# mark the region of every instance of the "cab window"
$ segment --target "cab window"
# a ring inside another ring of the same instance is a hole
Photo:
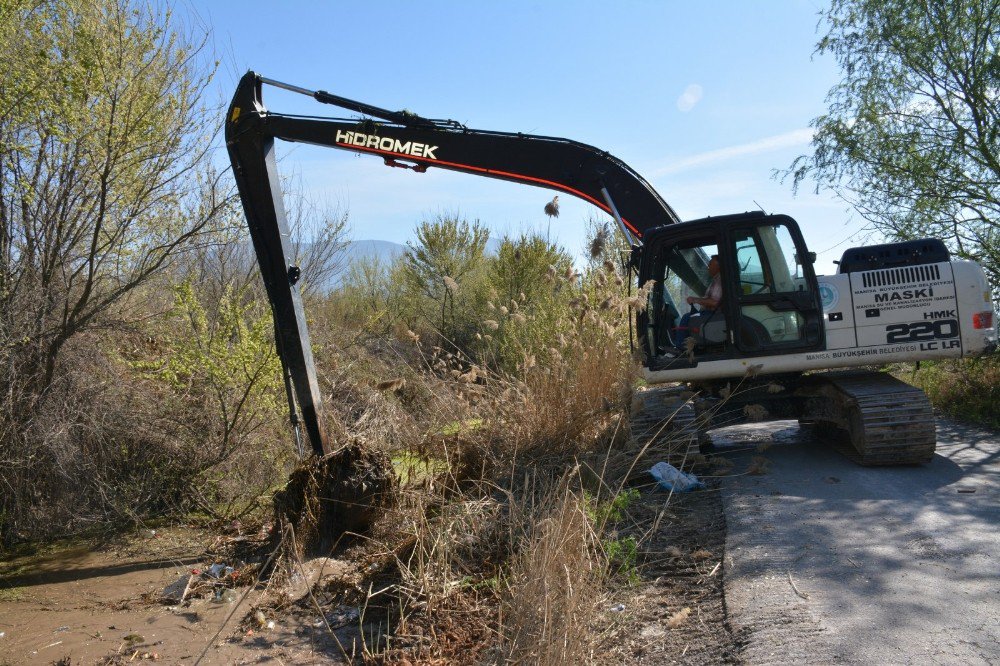
[[[802,270],[791,234],[784,225],[766,225],[738,231],[735,236],[735,246],[738,266],[740,293],[744,295],[785,293],[804,290],[806,286]]]
[[[748,351],[765,349],[771,346],[804,342],[805,318],[801,312],[778,305],[784,297],[779,295],[806,290],[806,284],[792,237],[786,226],[780,225],[761,225],[735,230],[733,238],[738,274],[738,292],[740,303],[739,338],[742,348]]]
[[[676,331],[682,319],[693,307],[687,303],[688,296],[703,298],[713,280],[708,267],[711,257],[718,254],[718,241],[715,235],[680,240],[666,249],[661,257],[660,269],[655,273],[655,286],[649,297],[649,311],[653,316],[650,323],[654,323],[650,331],[650,339],[658,351],[672,347],[675,340]]]

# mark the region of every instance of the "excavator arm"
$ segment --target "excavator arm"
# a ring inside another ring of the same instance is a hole
[[[299,289],[296,285],[299,278],[282,201],[274,148],[274,139],[333,147],[381,157],[388,166],[403,167],[422,172],[433,167],[548,188],[582,198],[613,216],[626,236],[637,245],[649,229],[680,221],[675,212],[642,177],[622,161],[604,151],[585,144],[560,138],[470,129],[454,121],[429,119],[406,112],[394,112],[319,91],[312,91],[266,79],[250,71],[241,80],[227,113],[225,135],[231,162],[274,317],[278,352],[282,361],[293,421],[298,432],[294,404],[298,404],[312,448],[318,454],[329,453],[322,424],[321,401]],[[355,120],[296,116],[269,112],[264,106],[261,93],[264,82],[310,96],[319,102],[334,105],[365,116]]]

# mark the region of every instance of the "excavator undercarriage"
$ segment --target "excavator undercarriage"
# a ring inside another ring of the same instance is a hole
[[[710,430],[742,423],[797,419],[802,428],[831,444],[846,457],[864,466],[923,464],[933,459],[936,441],[934,413],[927,397],[923,391],[882,372],[856,370],[819,373],[802,376],[771,377],[760,380],[666,387],[656,392],[657,410],[645,410],[633,416],[633,434],[640,438],[672,438],[673,463],[682,464],[712,451]]]
[[[852,460],[865,466],[912,464],[927,463],[933,458],[936,443],[935,419],[929,400],[924,392],[885,373],[864,371],[819,374],[814,386],[806,389],[805,410],[799,422],[812,426],[820,436],[829,435],[839,451]]]

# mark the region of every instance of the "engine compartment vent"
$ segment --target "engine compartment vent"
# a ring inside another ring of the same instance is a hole
[[[839,264],[839,273],[849,273],[899,267],[941,263],[950,261],[950,252],[941,240],[928,238],[894,243],[852,248],[845,251]]]
[[[935,281],[940,279],[940,270],[938,265],[925,265],[865,272],[862,276],[863,287],[877,287]]]

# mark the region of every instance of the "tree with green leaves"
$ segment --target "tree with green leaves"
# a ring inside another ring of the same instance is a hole
[[[455,343],[460,332],[455,327],[466,318],[456,311],[458,306],[473,303],[477,278],[481,278],[485,263],[485,249],[490,232],[477,221],[470,222],[457,215],[438,215],[435,219],[421,222],[416,229],[416,242],[408,242],[406,251],[401,258],[403,275],[412,298],[418,302],[414,304],[422,316],[443,335]]]
[[[162,404],[145,392],[155,390],[123,366],[115,344],[133,335],[129,349],[138,348],[136,331],[164,301],[160,280],[176,265],[175,259],[233,220],[233,185],[211,166],[209,151],[222,114],[203,99],[216,66],[204,49],[209,35],[181,29],[166,5],[116,0],[0,0],[0,488],[0,541],[7,542],[22,530],[62,528],[76,520],[111,515],[132,519],[176,501],[190,474],[190,457],[199,450],[178,441],[171,417],[154,413]]]
[[[142,359],[132,362],[132,367],[170,387],[179,400],[178,412],[193,415],[182,425],[192,430],[190,441],[201,441],[205,454],[200,462],[203,471],[227,460],[236,453],[245,450],[257,432],[273,422],[283,411],[280,363],[274,349],[273,323],[265,300],[251,296],[249,287],[228,286],[208,304],[198,295],[193,278],[174,286],[174,304],[165,321],[158,322],[157,331],[161,336],[162,353],[151,359]]]
[[[172,28],[170,10],[122,0],[7,0],[0,5],[0,352],[6,370],[29,382],[29,392],[41,394],[52,384],[62,350],[71,339],[91,329],[120,325],[127,297],[169,266],[171,259],[200,235],[231,202],[231,189],[211,168],[207,155],[219,116],[202,99],[215,68],[201,53],[207,36],[188,36]]]
[[[834,0],[824,15],[826,33],[818,43],[817,53],[833,55],[843,71],[843,79],[828,93],[829,112],[815,119],[811,154],[799,157],[788,170],[796,186],[811,177],[822,187],[832,188],[878,230],[897,240],[928,236],[944,239],[958,256],[982,262],[995,285],[1000,285],[1000,32],[1000,0]]]
[[[572,258],[563,250],[539,235],[523,234],[518,237],[504,237],[501,241],[496,256],[490,265],[490,284],[497,293],[501,303],[517,300],[523,300],[526,307],[531,308],[549,299],[552,291],[551,282],[546,275],[551,271],[561,274],[572,267]]]

